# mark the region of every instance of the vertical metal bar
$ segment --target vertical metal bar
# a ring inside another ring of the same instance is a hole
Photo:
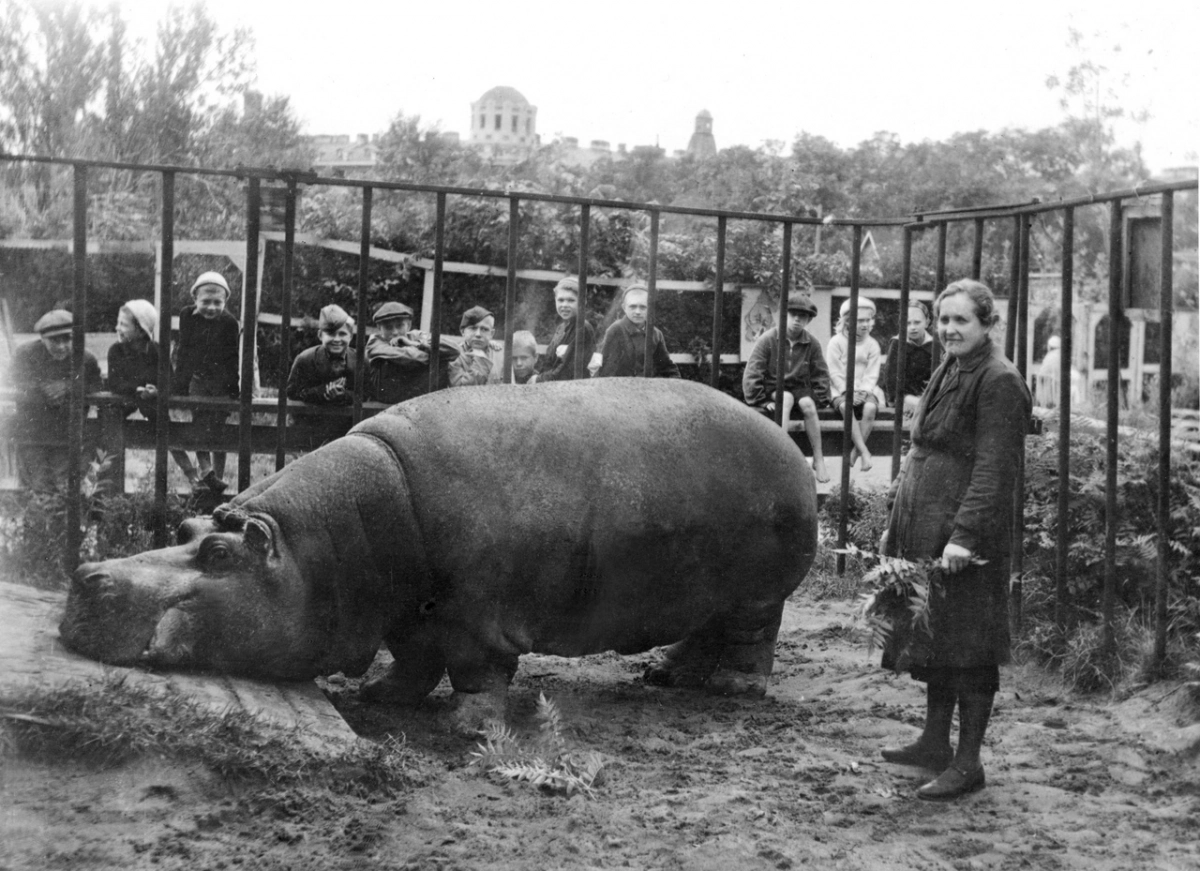
[[[716,266],[714,281],[713,326],[711,349],[712,358],[710,376],[710,384],[715,390],[720,388],[720,372],[723,325],[725,255],[727,225],[727,217],[718,216],[717,239]]]
[[[281,318],[280,329],[279,368],[280,379],[278,389],[275,468],[277,472],[284,467],[286,460],[286,443],[288,411],[288,400],[286,387],[291,365],[291,305],[293,292],[294,270],[296,203],[297,192],[295,176],[288,176],[285,197],[285,221],[280,314]]]
[[[1010,257],[1009,291],[1005,335],[1005,355],[1012,361],[1014,355],[1015,341],[1015,327],[1017,319],[1017,311],[1020,275],[1021,240],[1023,216],[1017,215],[1014,219],[1012,242]]]
[[[899,474],[901,458],[905,403],[904,378],[907,362],[907,346],[908,342],[906,329],[907,313],[910,302],[913,232],[912,228],[905,226],[903,237],[902,277],[899,306],[900,315],[899,332],[899,341],[897,345],[896,380],[893,388],[896,399],[893,428],[892,462],[891,475],[893,479]]]
[[[578,268],[578,308],[576,317],[575,344],[572,367],[573,377],[576,381],[585,378],[589,361],[582,358],[585,344],[588,265],[590,256],[590,205],[584,202],[581,206],[580,227],[580,246]],[[548,349],[548,353],[552,356],[555,349]]]
[[[73,278],[73,317],[71,366],[73,374],[68,404],[69,415],[67,441],[69,456],[66,500],[67,514],[66,557],[64,561],[67,570],[73,570],[78,564],[82,540],[80,495],[82,479],[82,471],[86,381],[84,361],[87,308],[86,288],[87,224],[87,165],[75,163],[73,202],[74,219]]]
[[[652,340],[655,329],[655,323],[657,288],[657,265],[659,238],[659,229],[660,213],[655,210],[651,212],[648,290],[648,309],[644,344],[645,348],[643,372],[644,377],[652,377],[654,373],[654,366],[653,355],[654,345]]]
[[[362,407],[367,377],[365,356],[367,308],[367,299],[370,286],[370,273],[371,225],[373,201],[373,188],[367,185],[362,192],[362,209],[360,233],[360,254],[356,316],[356,376],[354,380],[353,407],[353,421],[356,423],[362,420],[363,414]]]
[[[1116,577],[1117,486],[1119,404],[1120,392],[1120,354],[1121,290],[1123,271],[1122,221],[1122,202],[1117,200],[1111,203],[1109,237],[1109,312],[1107,387],[1105,524],[1105,567],[1102,597],[1102,616],[1103,622],[1102,649],[1112,651],[1115,644],[1114,630]]]
[[[1023,622],[1023,573],[1024,551],[1019,542],[1023,542],[1025,525],[1024,516],[1024,456],[1023,453],[1014,472],[1016,481],[1012,514],[1012,541],[1019,543],[1012,549],[1010,560],[1012,623],[1015,631],[1019,632]],[[1017,288],[1017,316],[1013,331],[1015,361],[1023,379],[1027,384],[1028,346],[1028,328],[1029,263],[1031,216],[1023,215],[1021,221],[1021,249],[1019,282]]]
[[[1018,303],[1014,352],[1014,360],[1023,378],[1027,377],[1028,363],[1029,325],[1028,321],[1029,299],[1030,240],[1032,217],[1026,214],[1022,220],[1020,270],[1017,299]]]
[[[937,248],[935,285],[940,289],[947,284],[947,241],[948,223],[944,221],[937,224]]]
[[[430,394],[439,388],[442,293],[442,286],[445,242],[446,196],[445,192],[437,192],[436,197],[436,215],[433,290],[430,321],[430,353],[429,390]]]
[[[1173,191],[1162,193],[1161,214],[1161,242],[1160,301],[1161,327],[1159,341],[1160,368],[1159,377],[1159,451],[1157,519],[1158,547],[1155,613],[1155,661],[1159,666],[1165,661],[1167,640],[1167,618],[1169,566],[1170,471],[1172,356],[1173,311],[1173,228],[1174,206]]]
[[[983,239],[984,235],[984,220],[981,218],[974,218],[974,229],[972,259],[972,270],[971,277],[976,280],[981,280],[982,270]]]
[[[162,173],[162,190],[160,299],[158,335],[159,355],[156,376],[157,395],[155,403],[156,415],[155,440],[155,509],[153,521],[154,547],[165,548],[168,542],[167,513],[170,426],[169,415],[169,403],[171,371],[170,359],[173,294],[174,229],[175,207],[175,172],[167,171]]]
[[[1055,600],[1055,621],[1058,626],[1065,625],[1069,595],[1067,579],[1069,547],[1070,475],[1070,440],[1071,384],[1073,352],[1073,279],[1074,207],[1066,207],[1064,211],[1061,261],[1062,275],[1060,332],[1061,336],[1059,380],[1059,440],[1057,462],[1058,473]]]
[[[780,352],[776,359],[775,422],[782,427],[786,423],[783,419],[785,380],[787,368],[788,344],[786,329],[787,323],[787,298],[791,284],[791,270],[793,225],[785,222],[783,228],[781,287],[776,326]]]
[[[862,225],[854,224],[853,232],[850,291],[850,303],[847,326],[847,351],[845,400],[843,406],[843,436],[838,533],[838,548],[845,548],[848,534],[848,509],[850,485],[850,464],[849,460],[854,412],[853,394],[856,374],[857,326],[862,237]],[[839,576],[845,572],[845,554],[838,554],[836,570]]]
[[[515,330],[516,292],[516,277],[519,235],[519,197],[511,196],[509,200],[509,221],[505,307],[505,327],[503,367],[503,383],[512,383],[512,368],[513,337]]]
[[[242,350],[240,385],[239,439],[238,460],[238,492],[245,490],[250,485],[252,448],[252,409],[257,317],[258,249],[260,242],[260,208],[261,202],[260,179],[252,176],[248,181],[247,196],[247,218],[246,265],[243,277]]]

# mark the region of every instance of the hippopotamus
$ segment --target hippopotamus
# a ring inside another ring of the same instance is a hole
[[[337,673],[361,676],[385,642],[395,662],[367,691],[387,701],[417,703],[447,674],[456,694],[476,717],[502,716],[506,690],[524,652],[577,656],[612,650],[625,655],[671,645],[644,677],[653,684],[704,688],[712,693],[761,696],[766,689],[785,600],[803,579],[814,558],[818,538],[815,481],[808,462],[782,429],[727,395],[696,383],[634,378],[453,388],[394,405],[237,495],[211,515],[183,522],[175,546],[77,568],[59,630],[64,644],[80,654],[116,665],[198,669],[277,680],[299,680]]]

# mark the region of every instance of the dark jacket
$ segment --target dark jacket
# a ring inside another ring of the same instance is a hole
[[[954,575],[939,575],[944,597],[935,591],[931,596],[932,641],[915,645],[911,661],[899,657],[901,641],[894,635],[884,650],[884,665],[903,669],[912,665],[964,668],[1000,665],[1009,659],[1008,588],[1014,490],[1022,460],[1032,404],[1030,394],[1018,370],[990,340],[963,360],[946,356],[923,396],[911,430],[912,447],[889,494],[891,505],[887,544],[889,554],[909,559],[939,558],[948,541],[968,549],[986,565],[971,565]]]
[[[144,350],[137,350],[131,343],[119,342],[110,346],[107,357],[108,369],[107,389],[111,392],[136,399],[138,388],[157,384],[159,356],[159,345],[151,340],[145,345]]]
[[[811,393],[818,406],[829,402],[829,371],[820,345],[805,329],[796,344],[790,342],[784,384],[786,390],[806,390]],[[777,383],[776,378],[779,349],[778,327],[765,331],[756,341],[743,373],[743,392],[745,401],[751,405],[760,405],[774,400]]]
[[[16,401],[15,432],[30,437],[66,441],[69,421],[70,389],[75,380],[71,354],[62,360],[55,360],[39,339],[19,347],[13,357],[11,375],[13,384],[20,392]],[[97,360],[90,352],[84,351],[84,393],[100,390],[101,376]]]
[[[225,395],[237,397],[239,390],[239,339],[240,329],[237,319],[227,311],[223,311],[215,319],[209,320],[195,313],[194,307],[188,306],[179,313],[179,340],[175,350],[172,392],[181,395],[188,395],[193,377]]]
[[[316,404],[346,405],[353,402],[354,376],[357,362],[354,349],[348,349],[343,358],[333,358],[323,346],[318,345],[302,351],[294,360],[286,388],[286,395],[290,399]],[[345,377],[345,394],[332,400],[326,397],[325,391],[327,384]]]
[[[394,404],[429,392],[429,379],[430,347],[424,342],[416,331],[390,342],[379,335],[370,336],[364,353],[367,368],[366,395],[369,400]],[[442,337],[438,364],[438,376],[435,389],[445,387],[448,381],[448,366],[458,356],[459,348]]]
[[[568,321],[559,321],[538,367],[538,382],[570,380],[574,379],[574,361],[576,357],[576,325],[579,320],[578,316]],[[588,377],[587,367],[595,348],[595,328],[584,319],[582,359],[583,366],[582,377]],[[556,355],[557,347],[564,344],[568,346],[565,355],[561,358]]]
[[[897,397],[895,386],[899,357],[900,337],[893,337],[889,345],[882,380],[882,385],[889,404],[899,406],[904,395],[920,396],[929,382],[932,372],[932,360],[933,342],[926,332],[926,341],[918,345],[909,341],[907,346],[905,368],[902,386],[902,394]]]
[[[637,327],[626,317],[622,317],[607,329],[602,350],[602,363],[596,377],[642,377],[644,373],[646,332],[644,327]],[[679,378],[680,374],[675,364],[670,358],[662,332],[655,326],[651,340],[652,351],[653,376]]]

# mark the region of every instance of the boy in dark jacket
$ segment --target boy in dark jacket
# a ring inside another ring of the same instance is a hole
[[[356,357],[349,351],[355,321],[339,306],[332,304],[321,309],[318,324],[318,333],[321,344],[304,350],[295,358],[286,387],[286,394],[289,399],[324,405],[349,405],[353,400]]]
[[[787,299],[787,354],[784,383],[782,423],[786,430],[793,408],[798,408],[804,420],[806,433],[812,447],[814,473],[819,482],[828,482],[830,477],[824,462],[817,409],[828,402],[829,372],[820,345],[805,328],[817,313],[816,306],[807,294],[793,291]],[[746,403],[771,415],[776,411],[777,369],[780,351],[778,328],[773,326],[757,339],[743,373],[743,392]]]
[[[653,377],[679,378],[680,374],[668,351],[663,334],[656,326],[648,343],[646,328],[648,313],[648,290],[645,285],[639,283],[628,286],[624,294],[622,304],[624,316],[607,329],[600,355],[600,362],[596,377],[643,377],[645,370],[646,353],[651,354]]]
[[[240,329],[236,318],[225,309],[231,291],[224,277],[211,270],[200,275],[191,287],[193,305],[182,309],[179,315],[179,340],[175,350],[172,390],[179,395],[237,398],[239,390],[239,345]],[[196,458],[200,478],[191,482],[217,493],[223,492],[227,485],[223,480],[226,456],[224,452],[197,451]],[[197,411],[193,412],[192,419],[207,437],[215,437],[228,415],[226,411]]]
[[[574,362],[576,355],[576,335],[579,322],[583,322],[583,346],[581,358],[586,363],[591,357],[595,348],[595,331],[592,325],[579,315],[579,288],[577,278],[565,277],[558,282],[554,289],[555,306],[560,320],[547,346],[546,351],[540,363],[538,381],[543,382],[574,379]]]

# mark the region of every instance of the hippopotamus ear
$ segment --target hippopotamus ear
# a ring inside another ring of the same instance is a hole
[[[265,556],[271,554],[274,550],[274,540],[272,528],[264,521],[251,517],[246,520],[244,531],[244,543],[250,549],[258,552]]]

